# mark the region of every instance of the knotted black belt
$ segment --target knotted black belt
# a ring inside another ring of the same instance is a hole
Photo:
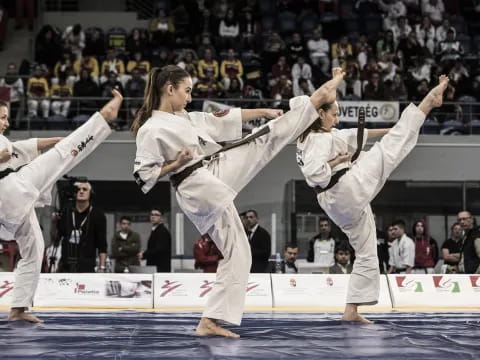
[[[249,135],[242,139],[238,141],[230,143],[224,146],[219,150],[213,154],[205,157],[201,160],[187,167],[179,173],[174,174],[170,176],[170,181],[173,187],[177,189],[181,182],[191,175],[194,171],[203,166],[203,161],[209,161],[217,155],[228,150],[239,147],[252,141],[270,132],[269,126],[265,126],[253,134]]]
[[[9,175],[10,173],[18,171],[21,167],[17,169],[16,170],[11,168],[3,169],[5,170],[0,171],[0,180]]]
[[[358,156],[359,156],[363,146],[363,142],[365,123],[365,112],[364,108],[359,108],[359,114],[357,126],[357,146],[356,150],[351,159],[352,163],[357,160]],[[331,178],[327,186],[324,188],[317,186],[314,189],[318,195],[319,194],[328,190],[337,184],[341,177],[346,174],[349,168],[343,168],[330,177]]]

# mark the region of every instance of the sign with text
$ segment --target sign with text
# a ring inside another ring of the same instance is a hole
[[[348,286],[350,275],[336,274],[272,274],[273,299],[274,307],[342,307],[345,305]],[[380,276],[380,294],[377,307],[384,307],[391,308],[392,304],[390,298],[386,276]]]
[[[41,274],[39,284],[34,299],[34,306],[41,306],[50,307],[54,306],[69,307],[138,308],[151,308],[153,305],[153,275],[149,274],[114,274],[108,273],[84,274],[54,273],[56,274]]]
[[[340,122],[357,122],[359,110],[362,108],[365,110],[366,122],[396,122],[399,118],[399,103],[394,101],[339,101],[339,110],[338,117]]]
[[[174,307],[204,307],[215,283],[215,278],[216,274],[208,273],[156,273],[154,277],[155,290],[154,305],[155,308]],[[272,300],[270,274],[250,274],[246,290],[246,306],[272,307]]]

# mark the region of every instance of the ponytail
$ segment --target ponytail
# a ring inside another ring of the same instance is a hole
[[[320,121],[320,118],[317,118],[299,137],[299,142],[304,142],[310,132],[315,131],[321,130],[322,129],[322,125]],[[332,103],[328,103],[324,104],[319,108],[326,112],[330,109],[330,108],[334,103],[333,101]]]
[[[137,135],[139,128],[151,117],[153,110],[159,109],[161,102],[161,97],[164,87],[167,83],[171,83],[175,87],[186,78],[190,76],[185,70],[175,65],[167,65],[161,69],[159,68],[152,68],[149,75],[144,94],[144,102],[138,111],[131,125],[131,130],[135,136]]]

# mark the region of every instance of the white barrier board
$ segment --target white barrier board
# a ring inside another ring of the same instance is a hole
[[[215,282],[215,274],[209,273],[190,273],[186,274],[178,273],[158,273],[154,275],[155,292],[154,299],[154,307],[158,308],[185,307],[204,307]],[[272,307],[272,300],[270,274],[250,274],[250,276],[246,291],[246,306]]]
[[[54,274],[41,274],[39,284],[34,299],[34,306],[43,306],[48,307],[52,306],[71,307],[99,307],[108,308],[112,307],[129,308],[151,308],[153,305],[153,274],[142,274],[80,273],[76,274],[64,273],[56,273]]]
[[[434,275],[398,274],[388,276],[389,284],[391,288],[393,307],[412,306],[441,307],[475,307],[480,309],[480,275],[448,274]]]
[[[351,275],[333,274],[272,274],[273,299],[274,307],[343,307],[345,304],[349,279]],[[392,308],[386,276],[380,276],[380,294],[379,301],[376,307],[388,308]]]
[[[0,275],[0,306],[10,306],[13,292],[14,277],[15,277],[13,272],[1,272]]]

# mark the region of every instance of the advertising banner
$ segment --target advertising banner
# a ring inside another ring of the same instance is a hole
[[[0,306],[10,306],[12,297],[14,280],[14,273],[12,272],[0,272]]]
[[[78,274],[56,273],[54,274],[41,274],[40,280],[34,300],[34,306],[55,307],[73,307],[134,308],[151,308],[153,305],[153,274],[114,274],[108,273],[84,274],[86,273]]]
[[[156,273],[154,277],[155,290],[154,303],[154,308],[195,307],[204,307],[215,282],[215,274],[209,273],[190,273],[186,274],[178,273]],[[271,307],[272,301],[270,274],[250,274],[249,281],[246,290],[246,306]]]
[[[339,110],[338,117],[340,122],[357,122],[359,109],[362,108],[365,110],[366,122],[396,122],[399,117],[399,103],[394,101],[339,101]]]

